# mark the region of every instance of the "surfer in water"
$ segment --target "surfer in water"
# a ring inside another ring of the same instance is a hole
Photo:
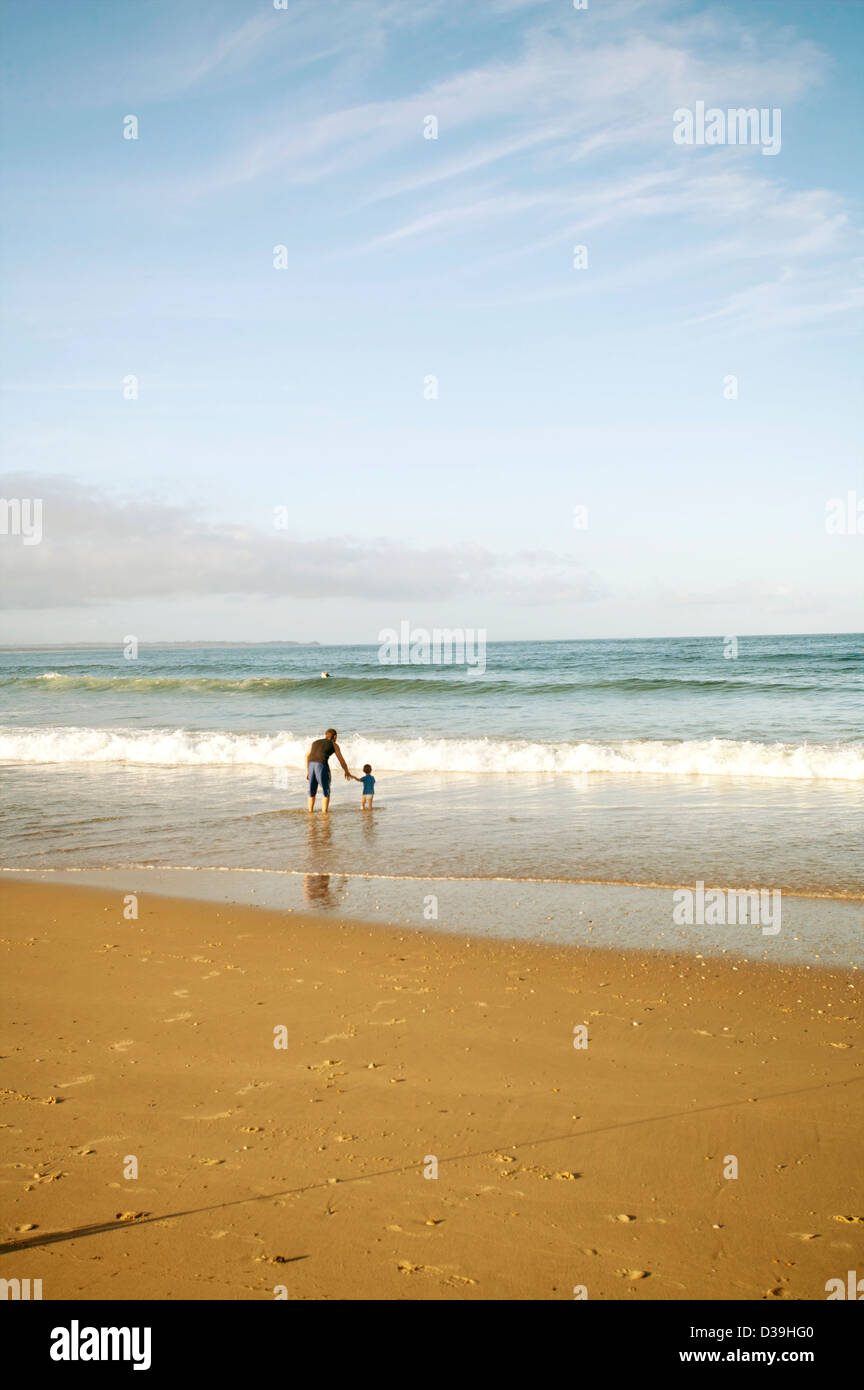
[[[344,772],[346,780],[353,780],[337,742],[337,731],[333,728],[326,730],[324,737],[313,741],[306,758],[306,773],[308,785],[308,812],[314,812],[316,794],[320,787],[323,796],[322,813],[328,813],[331,787],[331,776],[328,759],[335,754]]]

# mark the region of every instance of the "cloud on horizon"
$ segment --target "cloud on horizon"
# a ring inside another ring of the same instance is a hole
[[[201,512],[152,498],[119,497],[61,476],[17,473],[0,477],[0,498],[42,498],[42,541],[37,545],[24,545],[19,537],[0,535],[0,589],[6,611],[70,608],[126,599],[242,595],[304,599],[360,599],[434,601],[484,596],[522,605],[591,600],[601,596],[600,582],[573,558],[541,550],[499,555],[478,544],[439,545],[420,550],[388,540],[338,536],[303,541],[289,529],[277,529],[275,511],[273,531],[207,521]]]

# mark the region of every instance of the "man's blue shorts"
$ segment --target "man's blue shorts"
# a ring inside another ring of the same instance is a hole
[[[331,777],[329,765],[325,762],[321,763],[309,762],[308,767],[308,791],[310,796],[314,796],[319,788],[325,798],[330,797]]]

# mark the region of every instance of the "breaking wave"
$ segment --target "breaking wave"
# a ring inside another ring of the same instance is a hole
[[[864,741],[829,744],[764,743],[717,738],[702,740],[639,740],[535,742],[500,738],[475,739],[420,737],[403,739],[349,736],[340,741],[349,763],[371,762],[376,769],[416,772],[592,774],[617,773],[668,776],[697,775],[763,778],[864,780]],[[176,767],[209,766],[303,767],[309,739],[286,731],[270,735],[215,731],[8,727],[0,730],[0,761],[9,764],[126,764]]]

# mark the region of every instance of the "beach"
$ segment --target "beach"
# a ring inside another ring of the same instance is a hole
[[[860,1208],[861,1041],[856,969],[697,955],[692,950],[638,951],[483,937],[241,905],[142,893],[134,907],[119,889],[7,879],[0,884],[3,924],[4,1278],[41,1279],[43,1299],[371,1299],[821,1300],[827,1281],[863,1267],[864,1212]]]
[[[9,652],[0,655],[0,804],[6,831],[0,878],[4,956],[3,1277],[40,1280],[43,1299],[817,1300],[862,1263],[859,975],[862,966],[864,757],[858,714],[864,669],[857,637],[752,638],[730,662],[714,639],[489,644],[484,671],[383,665],[375,647],[143,646],[134,662],[105,648]],[[359,788],[335,771],[330,814],[306,812],[305,752],[331,726],[354,773],[368,761],[377,779],[374,811],[360,811]]]

